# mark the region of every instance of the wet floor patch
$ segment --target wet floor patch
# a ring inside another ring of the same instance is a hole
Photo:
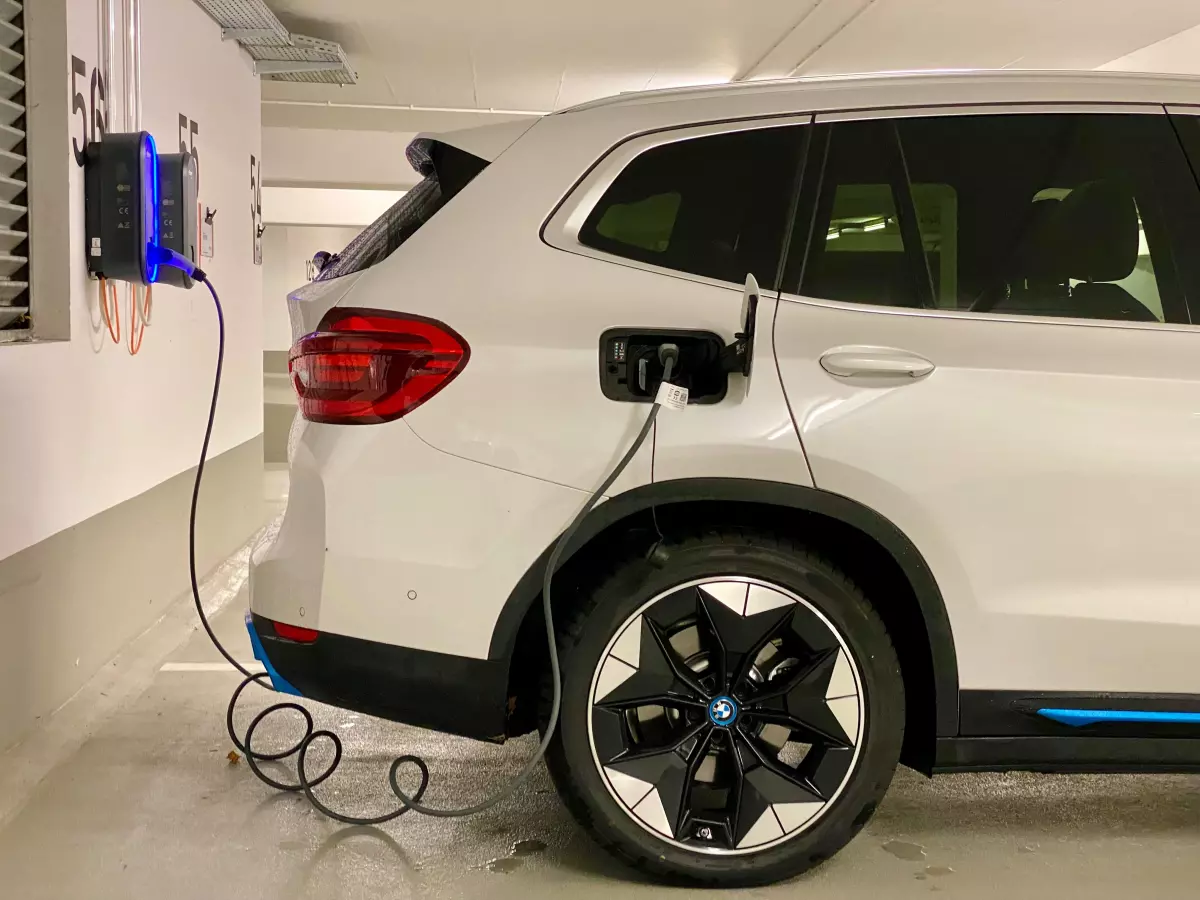
[[[511,852],[511,857],[524,857],[545,851],[548,847],[543,841],[530,839],[514,842]]]
[[[527,839],[514,842],[508,856],[493,859],[482,866],[489,871],[504,874],[512,872],[521,867],[525,858],[545,851],[548,847],[545,842],[534,839]]]
[[[512,872],[519,868],[523,865],[523,859],[512,857],[502,857],[488,862],[485,867],[488,871],[504,874]]]
[[[941,877],[953,874],[955,870],[952,867],[939,865],[929,865],[924,869],[925,874],[930,877]]]
[[[892,840],[881,845],[884,850],[900,859],[908,861],[920,861],[926,858],[925,848],[921,845],[909,842],[897,840]]]

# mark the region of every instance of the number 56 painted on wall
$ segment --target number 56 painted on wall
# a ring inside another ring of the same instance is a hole
[[[108,106],[104,79],[96,67],[92,67],[90,78],[90,106],[85,101],[82,88],[89,80],[87,62],[76,56],[71,56],[71,76],[72,116],[79,114],[81,118],[80,142],[75,135],[71,136],[72,148],[77,165],[81,167],[85,165],[87,144],[91,141],[102,140],[108,129]]]

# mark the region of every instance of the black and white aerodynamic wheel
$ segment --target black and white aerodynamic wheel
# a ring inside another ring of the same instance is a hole
[[[898,759],[904,720],[903,688],[895,653],[880,619],[850,579],[819,557],[776,537],[735,533],[694,538],[671,548],[663,567],[633,561],[596,589],[589,602],[567,626],[563,647],[564,698],[560,737],[550,758],[551,771],[570,808],[604,845],[643,868],[677,879],[727,885],[765,883],[795,874],[836,852],[865,822],[886,789]]]

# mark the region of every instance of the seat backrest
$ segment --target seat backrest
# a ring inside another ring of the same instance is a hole
[[[994,310],[1065,317],[1154,321],[1158,318],[1145,306],[1115,282],[1130,276],[1137,263],[1140,228],[1135,200],[1129,191],[1114,181],[1101,180],[1082,183],[1061,200],[1038,200],[1034,205],[1036,213],[1015,258],[1024,280]],[[1080,282],[1071,288],[1070,281]]]
[[[1021,234],[1008,266],[1007,293],[989,309],[998,312],[1009,312],[1030,315],[1060,316],[1070,314],[1065,311],[1070,302],[1069,279],[1053,234],[1061,203],[1058,198],[1036,198],[1030,207],[1022,224]]]
[[[1058,239],[1061,243],[1066,270],[1070,278],[1080,281],[1071,291],[1072,315],[1079,317],[1144,321],[1155,321],[1157,316],[1119,285],[1111,283],[1129,277],[1137,264],[1140,227],[1136,203],[1131,193],[1117,182],[1098,180],[1079,185],[1061,203],[1056,230]]]

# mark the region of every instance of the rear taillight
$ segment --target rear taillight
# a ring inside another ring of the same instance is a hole
[[[466,365],[470,352],[467,342],[446,325],[420,316],[380,310],[335,308],[323,318],[318,330],[299,339],[290,352],[289,369],[302,416],[312,421],[335,424],[373,424],[397,419],[423,403],[452,381]]]
[[[275,631],[278,636],[290,641],[302,643],[312,643],[316,641],[319,636],[319,632],[313,629],[288,624],[280,622],[272,622]]]

